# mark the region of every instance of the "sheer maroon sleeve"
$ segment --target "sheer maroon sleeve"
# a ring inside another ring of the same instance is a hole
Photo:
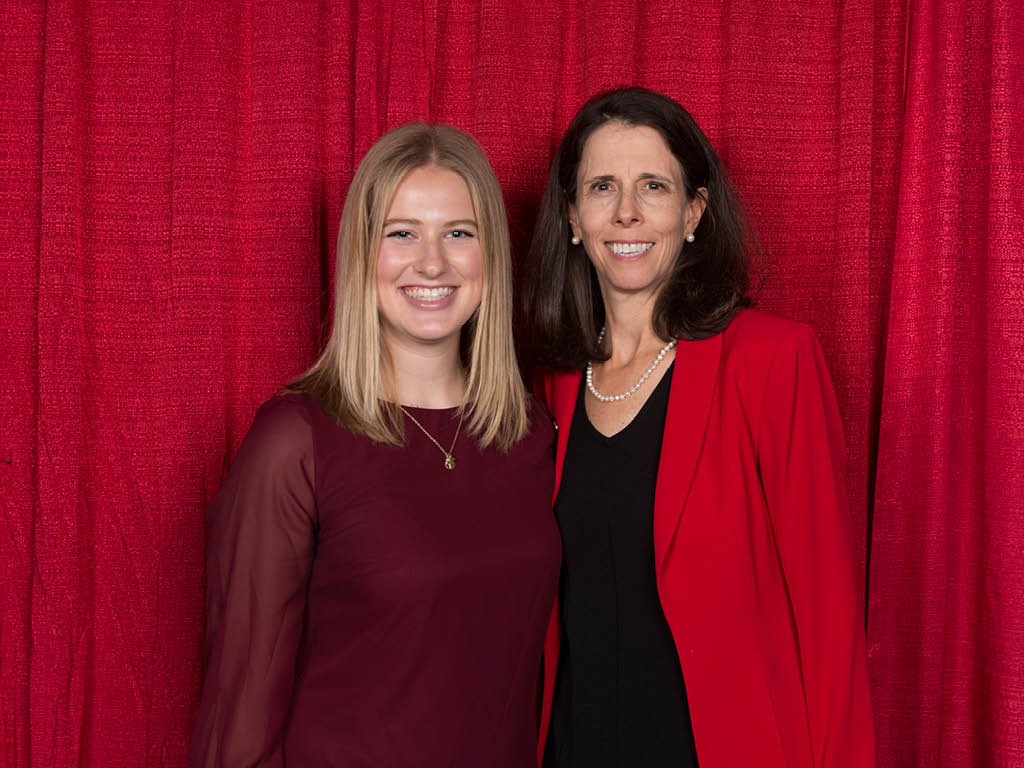
[[[313,440],[308,414],[302,402],[294,398],[277,398],[264,405],[258,412],[221,489],[207,510],[208,525],[205,676],[190,754],[190,767],[279,765],[282,730],[290,703],[314,547],[315,517]]]

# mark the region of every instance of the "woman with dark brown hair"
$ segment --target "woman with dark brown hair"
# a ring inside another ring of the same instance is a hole
[[[721,162],[692,117],[673,99],[632,87],[602,94],[589,101],[574,118],[556,152],[524,278],[524,320],[533,353],[545,367],[536,380],[558,425],[555,509],[564,544],[559,604],[546,643],[541,745],[545,766],[867,766],[874,761],[863,630],[844,489],[844,451],[839,414],[820,346],[809,327],[749,309],[747,268],[750,234]]]

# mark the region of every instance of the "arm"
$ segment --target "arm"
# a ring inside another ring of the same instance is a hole
[[[766,379],[758,438],[758,459],[764,493],[789,594],[798,638],[804,694],[815,766],[869,766],[874,764],[874,741],[869,698],[862,610],[858,599],[851,548],[850,521],[844,483],[845,453],[839,413],[820,346],[811,329],[801,325],[796,333],[779,344]]]
[[[275,399],[260,408],[221,489],[207,510],[208,523],[205,676],[190,754],[190,767],[232,767],[277,764],[283,725],[290,705],[313,553],[315,524],[314,467],[311,429],[304,409],[294,400]]]

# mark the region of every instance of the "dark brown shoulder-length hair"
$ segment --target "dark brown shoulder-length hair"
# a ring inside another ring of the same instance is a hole
[[[681,166],[688,201],[706,188],[706,208],[694,233],[695,241],[682,246],[670,278],[657,299],[652,318],[654,330],[663,339],[703,339],[722,331],[740,308],[750,305],[748,266],[757,243],[719,157],[691,115],[673,99],[647,89],[634,87],[611,90],[592,97],[573,118],[555,154],[529,252],[521,273],[521,327],[525,331],[526,353],[533,363],[559,369],[580,369],[590,360],[605,361],[609,356],[597,342],[604,319],[604,308],[595,273],[582,245],[572,245],[566,206],[577,199],[577,174],[585,143],[596,128],[611,121],[657,129]]]

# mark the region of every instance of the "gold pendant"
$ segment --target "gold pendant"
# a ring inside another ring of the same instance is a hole
[[[450,454],[446,454],[444,462],[444,467],[449,470],[453,470],[455,467],[455,460],[454,456]]]

